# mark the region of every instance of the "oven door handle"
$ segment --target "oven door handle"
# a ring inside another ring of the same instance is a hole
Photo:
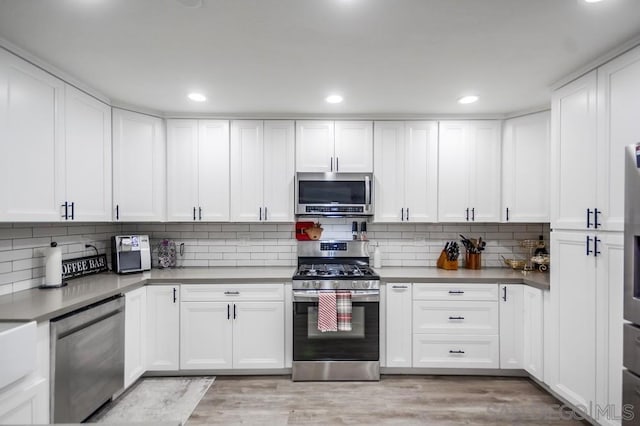
[[[352,295],[351,298],[352,302],[379,302],[380,298],[379,291],[351,291]],[[315,291],[293,291],[293,302],[317,302],[319,298],[319,293]]]

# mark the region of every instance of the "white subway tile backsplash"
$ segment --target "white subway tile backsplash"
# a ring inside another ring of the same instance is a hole
[[[127,223],[69,224],[51,223],[45,224],[15,223],[0,225],[0,295],[35,287],[42,283],[44,272],[44,252],[52,240],[58,243],[65,259],[91,255],[95,251],[85,248],[84,244],[93,244],[110,258],[110,239],[112,235],[127,233],[150,234],[152,247],[152,261],[157,263],[157,246],[162,239],[174,239],[177,247],[184,242],[184,256],[178,260],[179,265],[187,267],[261,266],[294,266],[297,260],[294,224],[192,223]],[[408,223],[384,224],[370,223],[368,227],[368,236],[373,244],[378,244],[382,253],[383,266],[434,266],[446,240],[459,240],[459,233],[471,238],[483,237],[487,242],[487,248],[483,255],[483,266],[504,266],[500,256],[526,258],[528,250],[520,247],[519,239],[535,239],[542,234],[548,242],[550,228],[548,224],[422,224]],[[323,238],[351,239],[351,219],[345,218],[319,219],[324,229]]]

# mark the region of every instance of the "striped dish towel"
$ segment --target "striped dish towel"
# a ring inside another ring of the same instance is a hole
[[[352,331],[352,308],[351,291],[338,291],[336,294],[336,305],[337,315],[337,327],[338,331]]]
[[[318,330],[322,332],[334,332],[338,330],[337,323],[336,293],[332,291],[323,291],[319,292],[318,315]]]

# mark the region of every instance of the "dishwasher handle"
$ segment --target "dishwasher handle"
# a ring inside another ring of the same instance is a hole
[[[95,323],[124,311],[125,303],[125,298],[121,295],[117,295],[87,306],[81,309],[69,313],[57,318],[51,319],[51,337],[59,339],[69,334],[87,327]]]

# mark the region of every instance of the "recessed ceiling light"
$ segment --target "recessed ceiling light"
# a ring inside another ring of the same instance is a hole
[[[206,97],[202,94],[198,93],[190,93],[188,96],[189,99],[196,102],[202,102],[206,101]]]
[[[458,99],[458,103],[463,104],[469,104],[478,101],[479,97],[474,95],[467,95],[469,96],[464,96]]]
[[[343,101],[343,97],[340,95],[334,94],[326,97],[326,102],[335,104],[336,103],[340,103]]]
[[[603,1],[601,0],[584,0],[585,2],[590,3],[595,3]]]

